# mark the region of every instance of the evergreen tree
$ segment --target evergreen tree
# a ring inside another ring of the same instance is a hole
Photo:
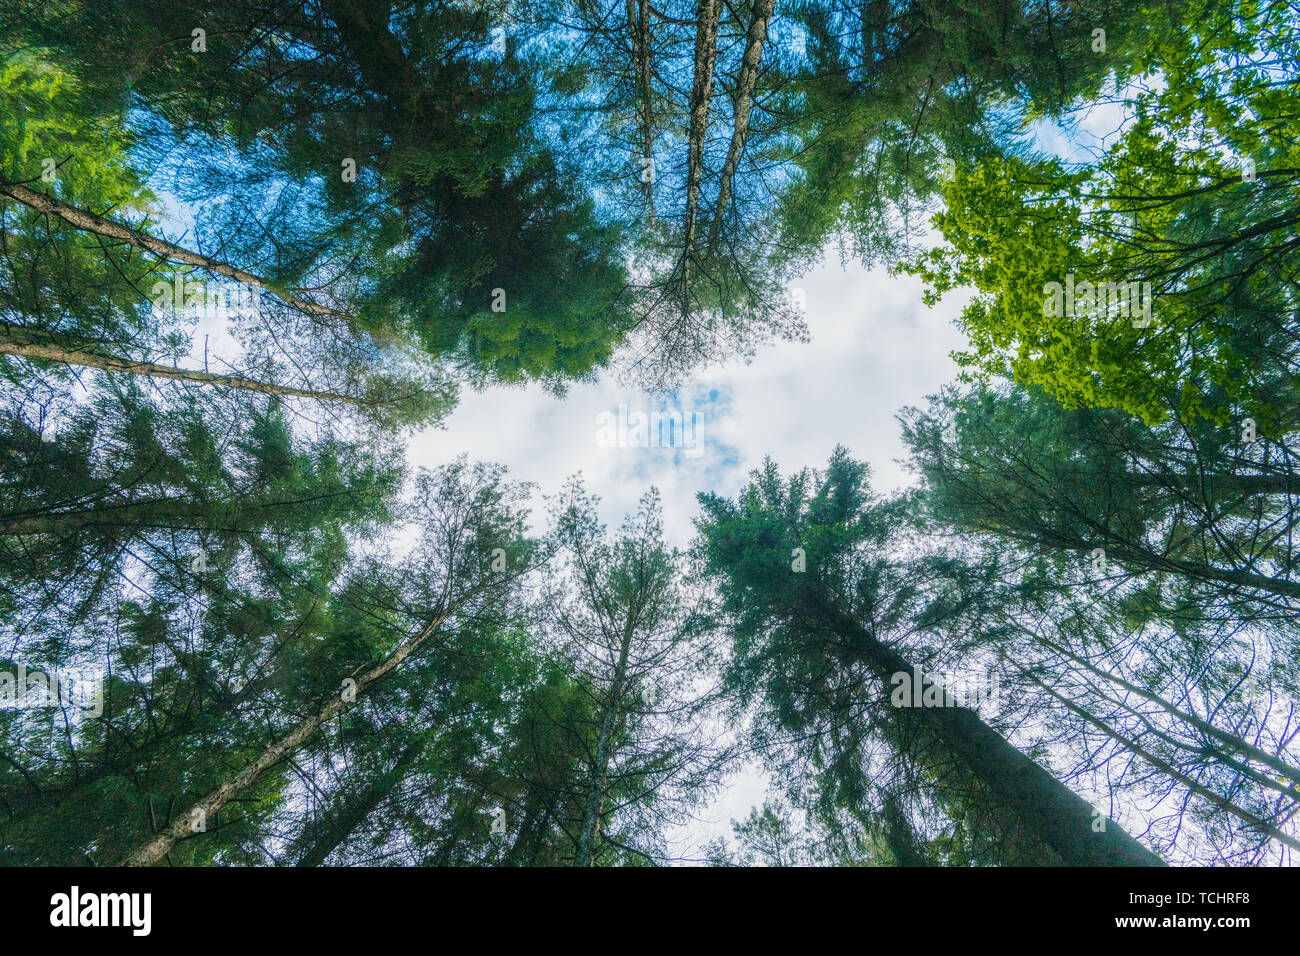
[[[903,643],[924,619],[924,570],[900,560],[903,502],[875,500],[866,486],[866,468],[838,449],[824,473],[802,472],[783,480],[770,460],[735,501],[702,495],[700,554],[722,594],[734,647],[726,678],[740,708],[752,718],[754,742],[767,750],[772,766],[804,766],[845,801],[860,803],[873,779],[871,746],[876,733],[887,749],[885,760],[907,762],[949,813],[970,815],[983,852],[1002,862],[1055,862],[1073,865],[1152,865],[1160,860],[1116,825],[1097,830],[1091,807],[1022,753],[971,709],[953,705],[942,685],[931,682],[900,699],[899,688],[917,682]]]
[[[591,697],[591,716],[581,763],[580,814],[573,855],[575,866],[589,866],[616,851],[633,852],[652,862],[660,848],[644,845],[641,830],[654,840],[667,824],[683,822],[685,811],[707,794],[717,781],[726,753],[712,741],[700,703],[701,686],[707,679],[708,633],[683,579],[684,556],[664,544],[660,500],[654,489],[643,497],[614,542],[607,541],[595,515],[598,500],[586,493],[579,480],[573,479],[555,505],[559,568],[547,599],[555,607],[554,628],[560,651],[583,677],[577,684]]]

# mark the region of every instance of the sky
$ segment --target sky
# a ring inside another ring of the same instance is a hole
[[[894,415],[904,405],[918,403],[957,374],[949,353],[965,343],[951,323],[963,300],[953,295],[932,310],[922,306],[920,280],[827,262],[797,284],[805,290],[810,343],[784,342],[762,347],[749,365],[739,361],[704,371],[682,385],[674,403],[608,380],[572,387],[563,399],[548,395],[539,387],[467,392],[443,427],[414,435],[407,450],[411,465],[433,467],[460,456],[507,464],[513,477],[539,483],[539,495],[557,492],[566,477],[581,471],[589,489],[602,497],[601,516],[613,531],[652,484],[663,495],[665,530],[671,544],[685,546],[692,536],[696,494],[707,490],[733,496],[768,454],[785,470],[824,465],[837,442],[871,463],[877,490],[899,487],[910,479],[899,462],[904,452]],[[685,416],[687,447],[602,447],[602,427],[617,418],[622,405],[628,417],[664,410]]]
[[[750,364],[736,362],[701,373],[678,389],[678,401],[666,407],[685,416],[687,448],[602,447],[601,432],[625,404],[628,423],[636,412],[656,412],[665,404],[643,392],[606,381],[575,387],[561,400],[536,387],[465,394],[444,427],[416,434],[407,448],[411,465],[433,467],[465,454],[471,459],[504,463],[513,477],[538,483],[534,516],[537,529],[545,520],[542,495],[557,493],[567,477],[581,470],[588,489],[601,497],[601,520],[614,532],[650,485],[658,487],[663,499],[665,533],[670,544],[685,548],[693,536],[697,493],[711,491],[733,497],[767,454],[785,471],[824,465],[838,442],[872,466],[873,486],[883,492],[913,480],[899,461],[905,455],[895,414],[906,405],[919,403],[957,375],[949,353],[965,344],[952,322],[965,298],[955,293],[932,309],[922,305],[920,280],[850,264],[842,269],[837,259],[828,261],[793,286],[805,290],[809,343],[780,343],[761,348]],[[730,820],[744,818],[765,799],[765,779],[752,765],[735,774],[719,798],[702,810],[695,824],[669,838],[675,853],[691,857],[708,840],[731,833]]]
[[[871,467],[873,489],[884,493],[911,483],[896,415],[906,405],[924,405],[927,397],[955,379],[958,370],[949,353],[967,345],[954,323],[971,292],[952,292],[933,308],[923,305],[921,279],[839,261],[838,252],[830,249],[822,264],[790,286],[803,292],[810,342],[779,342],[760,348],[750,362],[737,361],[701,371],[667,398],[620,386],[609,377],[570,387],[563,398],[546,393],[540,386],[464,391],[454,412],[439,426],[414,434],[406,447],[409,464],[433,468],[466,454],[470,460],[505,464],[513,479],[536,483],[533,531],[542,531],[546,521],[545,496],[559,492],[567,477],[581,472],[588,490],[601,497],[600,519],[614,532],[651,485],[660,489],[667,543],[684,549],[692,540],[699,492],[734,496],[769,454],[784,473],[824,465],[837,443]],[[1029,131],[1040,148],[1071,161],[1088,161],[1113,140],[1127,118],[1113,97],[1075,112],[1068,125],[1037,122]],[[703,810],[697,822],[671,840],[686,857],[712,838],[731,834],[730,820],[741,820],[764,801],[764,776],[752,765],[736,774],[719,798]],[[646,447],[633,441],[610,446],[608,423],[657,412],[677,413],[685,427],[676,447]],[[194,362],[200,363],[206,335],[216,356],[239,352],[222,319],[199,321],[192,339]],[[192,226],[193,212],[164,192],[164,207],[174,221]]]
[[[840,261],[831,251],[820,266],[790,286],[803,291],[810,341],[765,345],[749,363],[738,361],[700,372],[667,400],[605,380],[573,387],[560,399],[536,387],[467,392],[443,426],[414,435],[407,448],[410,465],[436,467],[466,453],[471,460],[505,463],[512,477],[537,483],[534,530],[545,522],[544,496],[558,492],[566,478],[580,471],[589,491],[601,496],[600,519],[614,532],[651,485],[661,492],[668,543],[685,549],[693,536],[698,492],[734,496],[767,455],[785,472],[824,465],[837,443],[871,467],[873,489],[883,493],[911,484],[896,414],[907,405],[919,405],[958,375],[951,353],[967,345],[955,322],[971,291],[953,291],[934,307],[923,305],[921,279]],[[752,764],[734,774],[718,798],[702,809],[694,824],[670,836],[671,851],[692,858],[709,839],[731,835],[731,820],[742,820],[770,794],[762,771]],[[1038,123],[1030,131],[1040,148],[1072,161],[1088,161],[1113,140],[1126,116],[1113,100],[1078,111],[1068,126]],[[610,448],[610,422],[623,421],[626,436],[638,413],[675,412],[682,416],[684,447],[649,447],[632,439]]]

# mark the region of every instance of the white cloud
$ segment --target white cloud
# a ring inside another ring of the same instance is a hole
[[[634,447],[602,448],[597,443],[597,417],[626,403],[631,410],[653,411],[662,405],[656,398],[603,381],[574,387],[563,400],[534,387],[466,394],[443,430],[429,430],[410,441],[408,456],[414,465],[435,466],[466,452],[472,459],[504,462],[514,477],[539,483],[538,495],[555,493],[567,476],[581,470],[589,489],[602,497],[601,519],[614,529],[652,483],[663,495],[666,533],[673,544],[684,547],[692,537],[697,493],[706,490],[733,496],[767,453],[787,472],[805,466],[823,466],[837,442],[872,465],[874,486],[881,491],[905,485],[911,478],[896,461],[904,452],[895,415],[903,405],[916,404],[956,376],[949,352],[966,344],[952,323],[964,299],[952,294],[933,310],[922,305],[920,280],[830,261],[795,284],[806,290],[810,343],[782,343],[761,349],[751,364],[736,363],[704,372],[681,390],[683,410],[700,409],[706,443],[702,456],[692,459],[679,449]],[[730,835],[730,819],[743,819],[765,796],[763,775],[752,766],[737,774],[726,789],[676,841],[686,853],[716,836]],[[535,510],[535,528],[545,524],[545,513]]]
[[[834,263],[816,269],[797,285],[806,290],[811,343],[781,343],[763,348],[750,365],[738,362],[703,372],[679,391],[682,412],[698,411],[704,442],[703,454],[693,457],[680,448],[599,447],[596,428],[601,412],[617,413],[620,405],[647,413],[665,407],[664,400],[605,381],[573,387],[562,400],[537,388],[497,389],[464,395],[442,431],[432,429],[414,437],[407,452],[413,465],[435,466],[466,452],[472,459],[504,462],[514,477],[539,483],[541,493],[555,493],[567,476],[581,470],[589,489],[602,496],[602,519],[615,528],[652,483],[663,493],[667,533],[674,545],[689,542],[698,491],[734,494],[767,453],[785,470],[823,465],[838,442],[871,463],[878,489],[902,486],[909,478],[895,460],[904,454],[894,414],[904,405],[917,403],[956,375],[949,352],[965,344],[951,322],[962,302],[954,295],[933,310],[922,306],[920,280]]]

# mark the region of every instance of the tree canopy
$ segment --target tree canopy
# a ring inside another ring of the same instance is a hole
[[[8,865],[861,866],[1289,864],[1300,847],[1298,471],[1300,28],[1283,0],[860,0],[57,0],[0,0],[0,863]],[[537,487],[519,466],[470,460],[450,419],[464,393],[535,387],[552,396],[605,380],[658,399],[735,360],[774,362],[810,333],[798,281],[835,253],[921,282],[927,306],[960,294],[961,378],[898,414],[913,483],[893,492],[873,488],[870,452],[832,434],[826,463],[765,459],[745,480],[724,461],[693,501],[670,501],[645,479],[615,531],[576,464],[560,487]],[[757,766],[768,791],[723,837],[696,839],[712,801]],[[451,451],[422,468],[414,441]],[[693,539],[668,533],[691,508]],[[1090,110],[1114,128],[1088,135]]]

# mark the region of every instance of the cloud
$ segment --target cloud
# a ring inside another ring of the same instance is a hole
[[[806,292],[810,343],[781,343],[761,349],[753,361],[707,370],[668,396],[621,388],[609,380],[573,386],[562,400],[533,387],[467,393],[443,429],[431,429],[413,438],[407,451],[413,465],[435,466],[466,452],[472,459],[504,462],[514,477],[538,483],[540,496],[556,492],[566,477],[581,470],[589,489],[602,497],[601,519],[615,528],[651,484],[658,486],[664,499],[666,533],[672,543],[683,547],[692,535],[697,493],[707,490],[733,496],[767,454],[785,470],[824,465],[837,442],[871,463],[877,489],[899,488],[911,479],[896,459],[904,455],[895,414],[904,405],[918,403],[957,374],[949,353],[965,343],[951,322],[963,302],[954,294],[932,310],[922,306],[920,280],[851,265],[843,270],[835,263],[821,266],[796,284]],[[701,434],[702,454],[685,447],[602,447],[597,437],[602,413],[617,416],[621,405],[628,414],[674,413],[690,427],[692,414]]]
[[[824,464],[837,443],[872,465],[874,486],[881,491],[905,486],[912,478],[896,460],[905,454],[895,414],[905,405],[918,403],[957,375],[949,353],[966,343],[952,323],[965,298],[952,294],[933,309],[923,306],[919,279],[833,263],[823,265],[795,284],[806,291],[810,343],[781,343],[762,349],[749,365],[739,362],[704,372],[671,395],[651,395],[605,382],[576,386],[561,400],[533,387],[466,394],[444,430],[430,430],[414,438],[408,453],[413,464],[433,466],[461,455],[505,463],[513,476],[539,483],[538,495],[555,493],[567,476],[581,470],[589,490],[601,496],[601,520],[615,529],[651,483],[659,487],[663,498],[665,531],[670,543],[684,547],[692,537],[697,493],[708,490],[733,497],[767,454],[785,471]],[[702,454],[694,458],[681,447],[600,447],[596,437],[600,413],[618,413],[620,404],[632,411],[696,413],[704,436]],[[743,819],[767,792],[763,774],[753,765],[738,773],[693,824],[671,837],[687,854],[714,837],[731,835],[730,819]]]

